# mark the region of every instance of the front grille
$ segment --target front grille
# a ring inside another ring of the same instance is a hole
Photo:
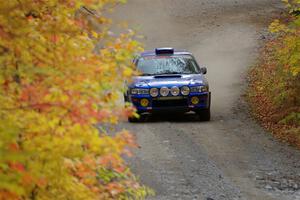
[[[153,100],[152,105],[152,107],[175,107],[188,106],[187,99],[178,99],[176,100]]]

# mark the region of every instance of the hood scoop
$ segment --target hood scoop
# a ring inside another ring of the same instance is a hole
[[[157,75],[153,77],[157,79],[162,78],[180,78],[183,76],[179,75]]]

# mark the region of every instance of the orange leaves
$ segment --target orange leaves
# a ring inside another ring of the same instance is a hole
[[[21,181],[22,185],[26,186],[33,185],[34,185],[34,179],[30,173],[23,173],[22,176]]]
[[[0,200],[19,200],[21,199],[19,195],[13,192],[12,192],[5,190],[1,190],[0,188]]]
[[[81,28],[85,28],[87,25],[87,21],[83,19],[79,18],[79,19],[74,20],[74,24]]]
[[[112,196],[117,196],[119,194],[124,192],[125,190],[123,186],[117,182],[111,182],[113,183],[109,183],[106,187],[106,188]]]
[[[126,146],[134,147],[134,148],[138,147],[136,143],[136,139],[129,131],[125,130],[123,130],[123,131],[119,133],[116,137],[116,139],[125,144],[126,144]]]
[[[2,27],[0,23],[0,37],[4,39],[8,39],[9,35],[6,31],[5,32],[3,25]]]
[[[37,179],[35,182],[38,187],[42,188],[46,186],[48,182],[45,178],[41,177],[42,178]]]
[[[54,43],[57,43],[59,41],[60,37],[57,35],[55,34],[50,36],[50,41]]]
[[[39,91],[38,87],[31,85],[27,85],[23,87],[20,95],[20,101],[24,102],[28,102],[31,103],[31,102],[39,100],[42,96],[41,95],[40,89]]]
[[[43,102],[43,98],[48,94],[48,90],[45,88],[41,87],[41,85],[37,84],[35,85],[25,85],[21,90],[21,92],[19,98],[20,102],[22,107],[28,108],[32,107],[30,108],[41,111],[46,111],[51,107],[51,103],[49,102]]]
[[[299,133],[300,129],[297,117],[299,116],[300,104],[300,87],[299,83],[300,73],[300,54],[299,50],[300,38],[300,26],[296,21],[299,17],[292,17],[284,21],[291,21],[288,23],[283,23],[276,19],[270,26],[270,31],[276,33],[273,38],[268,40],[261,52],[260,63],[250,73],[249,98],[253,110],[255,115],[266,129],[270,130],[278,138],[300,147],[300,142]],[[291,120],[292,123],[285,123]]]
[[[81,179],[85,179],[91,177],[95,177],[96,175],[96,171],[95,173],[94,167],[90,166],[86,163],[77,163],[75,167],[76,171],[74,172],[76,176],[77,176]],[[86,181],[85,184],[87,183]]]
[[[9,165],[10,169],[18,172],[24,172],[25,170],[24,165],[18,162],[10,162]]]
[[[31,15],[29,15],[26,17],[29,22],[30,22],[34,21],[34,17]]]
[[[131,174],[122,157],[123,155],[132,156],[129,148],[136,147],[135,138],[129,133],[124,131],[115,137],[99,134],[98,128],[105,132],[111,132],[108,128],[96,126],[98,123],[115,124],[121,119],[135,112],[131,106],[124,109],[119,99],[123,89],[124,79],[128,80],[135,72],[132,62],[133,57],[140,48],[140,44],[132,39],[134,34],[130,31],[119,36],[111,36],[107,30],[106,24],[110,22],[99,10],[109,4],[115,4],[120,0],[58,0],[41,1],[37,0],[22,0],[22,2],[12,1],[6,1],[0,4],[0,67],[0,98],[0,153],[5,156],[0,157],[0,199],[31,199],[33,194],[35,199],[80,199],[84,200],[97,199],[125,199],[122,197],[145,197],[139,193],[145,189],[137,183],[136,178]],[[82,5],[89,6],[93,11],[80,15]],[[101,50],[95,45],[101,43]]]
[[[99,165],[105,167],[103,168],[109,169],[118,173],[124,173],[126,169],[125,165],[119,156],[115,154],[106,154],[108,155],[101,156],[97,161]]]
[[[9,150],[14,152],[18,152],[20,149],[19,145],[15,142],[11,143],[10,143],[8,148]]]

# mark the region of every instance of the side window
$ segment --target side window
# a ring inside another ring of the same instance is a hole
[[[132,61],[132,63],[136,65],[137,67],[138,61],[140,58],[140,56],[135,56]]]

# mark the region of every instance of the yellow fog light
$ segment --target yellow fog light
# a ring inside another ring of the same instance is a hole
[[[191,100],[192,104],[196,105],[197,104],[199,103],[199,98],[197,97],[192,97]]]
[[[140,102],[141,106],[146,107],[149,105],[149,100],[147,99],[142,99]]]

